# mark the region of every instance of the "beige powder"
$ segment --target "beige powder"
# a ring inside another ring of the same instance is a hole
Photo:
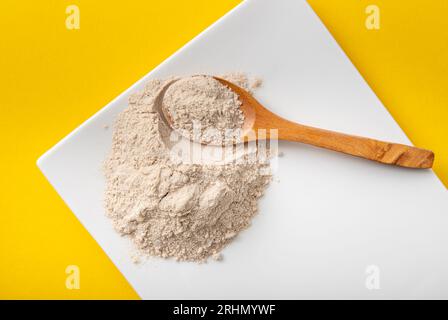
[[[174,127],[185,136],[192,140],[202,143],[215,145],[230,144],[241,142],[241,129],[244,121],[244,117],[240,107],[241,103],[235,93],[212,77],[208,76],[194,76],[184,78],[177,81],[168,88],[164,96],[163,104],[169,115]]]
[[[151,256],[201,262],[212,256],[216,261],[221,259],[220,251],[241,231],[249,226],[253,217],[257,212],[257,203],[271,179],[268,163],[259,161],[256,156],[257,149],[244,149],[244,152],[237,153],[231,149],[238,156],[234,159],[219,162],[183,163],[173,156],[173,135],[162,120],[154,105],[154,100],[166,82],[159,80],[152,80],[147,85],[144,91],[131,97],[127,108],[118,117],[114,127],[112,149],[104,165],[106,180],[105,206],[108,214],[118,232],[129,237],[141,252]],[[225,99],[229,104],[234,103],[234,97],[228,94]],[[211,103],[206,93],[203,97],[206,104]],[[216,147],[202,147],[208,151]],[[238,81],[227,76],[228,81]],[[226,101],[221,101],[220,106],[225,105]]]

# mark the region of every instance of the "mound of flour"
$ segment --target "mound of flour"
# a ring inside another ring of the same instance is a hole
[[[239,154],[235,159],[221,162],[187,163],[180,161],[172,155],[172,133],[162,120],[154,104],[156,96],[167,82],[159,80],[151,80],[143,92],[133,95],[129,101],[129,105],[118,117],[114,127],[112,149],[104,164],[106,181],[105,204],[107,213],[119,233],[130,237],[140,252],[151,256],[201,262],[212,256],[219,259],[219,252],[241,231],[248,227],[257,210],[257,203],[271,179],[269,163],[257,160],[252,149]],[[196,93],[195,103],[200,104],[202,98],[205,105],[213,104],[208,93]],[[220,106],[235,103],[235,97],[229,94],[221,97]],[[185,109],[183,117],[189,117],[188,108],[189,104],[184,102]],[[195,104],[197,109],[191,113],[193,117],[201,117],[197,112],[201,107]],[[240,116],[231,114],[233,119],[240,121]],[[241,75],[233,80],[241,82]]]

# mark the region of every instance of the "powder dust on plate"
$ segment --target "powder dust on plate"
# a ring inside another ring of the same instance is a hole
[[[187,261],[205,262],[210,256],[217,261],[221,259],[220,251],[236,237],[238,233],[247,228],[257,212],[258,200],[263,194],[271,179],[270,169],[268,160],[260,161],[256,156],[260,151],[256,149],[244,148],[244,152],[234,152],[235,146],[230,147],[236,156],[231,159],[218,162],[208,161],[190,162],[180,161],[173,153],[173,131],[162,120],[155,104],[156,98],[168,81],[160,80],[150,80],[144,91],[133,95],[129,100],[129,105],[118,117],[114,125],[112,147],[104,165],[106,181],[105,204],[107,214],[120,234],[128,236],[135,245],[138,252],[151,256]],[[202,100],[206,106],[212,106],[212,94],[217,94],[218,108],[230,108],[238,104],[233,95],[215,87],[215,82],[204,79],[212,87],[205,93],[201,93],[192,88],[192,78],[178,81],[178,89],[192,90],[196,96],[192,108],[199,108]],[[188,121],[188,116],[201,117],[196,111],[189,113],[189,103],[176,101],[181,108],[182,119]],[[246,77],[240,74],[223,77],[248,89],[249,85]],[[229,116],[238,123],[243,120],[240,115],[233,113]],[[204,149],[215,151],[224,147],[200,146]],[[199,119],[209,124],[217,124],[209,119]],[[173,90],[171,98],[175,99],[177,94]],[[226,123],[232,127],[235,123]],[[189,145],[198,145],[189,141]],[[193,82],[199,81],[196,76]]]

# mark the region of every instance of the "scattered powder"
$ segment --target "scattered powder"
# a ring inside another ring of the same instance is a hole
[[[250,80],[246,74],[245,73],[237,72],[233,72],[235,73],[230,73],[223,76],[221,78],[227,79],[231,79],[232,80],[231,82],[246,90],[247,91],[252,93],[250,89]]]
[[[240,107],[241,103],[237,95],[227,87],[212,77],[208,76],[195,76],[181,79],[177,81],[168,88],[165,94],[163,103],[164,107],[168,112],[174,127],[183,135],[195,141],[206,144],[219,145],[226,145],[241,142],[241,130],[244,121],[244,117]]]
[[[222,260],[220,251],[242,231],[250,225],[251,220],[257,212],[257,203],[271,179],[269,163],[253,159],[260,151],[247,148],[234,159],[221,162],[190,163],[180,162],[173,155],[173,134],[163,121],[155,105],[155,99],[167,82],[159,80],[150,80],[144,91],[132,96],[129,101],[129,105],[118,117],[114,126],[112,146],[111,151],[104,165],[106,180],[105,205],[107,213],[119,233],[130,238],[138,251],[146,255],[188,261],[204,262],[210,257],[216,260]],[[233,94],[228,92],[207,77],[196,77],[177,81],[177,85],[173,84],[170,92],[166,97],[175,103],[180,122],[185,124],[193,117],[208,125],[224,122],[232,128],[236,125],[227,121],[231,119],[239,125],[243,119],[234,109],[238,105]],[[210,113],[205,112],[205,116],[215,116],[216,108],[231,112],[223,115],[225,119],[215,122],[210,119],[201,118],[202,102],[214,111]],[[226,79],[246,87],[249,81],[229,75]],[[205,83],[209,86],[205,92],[198,91]],[[207,150],[223,147],[201,146]],[[189,101],[188,91],[194,97]],[[184,97],[186,101],[176,100],[180,97]],[[216,105],[212,100],[216,96]],[[182,92],[175,92],[176,87]]]
[[[251,79],[249,79],[247,75],[244,73],[237,72],[235,73],[230,73],[224,76],[225,77],[231,78],[233,83],[239,86],[244,89],[250,93],[262,86],[263,82],[261,78],[255,77]]]
[[[262,84],[262,79],[258,78],[255,78],[251,83],[250,87],[252,88],[250,89],[255,89],[259,88]]]
[[[212,259],[216,261],[220,261],[223,260],[222,254],[221,253],[217,253],[212,255]]]

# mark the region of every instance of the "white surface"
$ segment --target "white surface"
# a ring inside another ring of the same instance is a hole
[[[118,113],[125,108],[129,94],[142,87],[145,80],[172,75],[198,73],[217,74],[230,71],[246,71],[264,78],[264,86],[256,93],[259,100],[279,115],[310,125],[404,143],[409,141],[307,4],[300,0],[248,0],[226,16],[112,102],[39,159],[38,165],[60,195],[121,271],[142,298],[172,299],[253,298],[448,298],[448,204],[446,190],[432,171],[415,171],[382,165],[348,156],[293,143],[280,143],[280,148],[286,155],[280,159],[276,179],[261,202],[259,215],[255,218],[252,226],[224,251],[225,260],[201,265],[157,260],[152,260],[142,265],[132,264],[130,257],[130,243],[116,234],[104,213],[102,204],[104,181],[100,169],[111,142],[111,130],[103,130],[103,124],[111,124]],[[380,290],[368,290],[365,285],[366,269],[371,264],[380,268]]]

